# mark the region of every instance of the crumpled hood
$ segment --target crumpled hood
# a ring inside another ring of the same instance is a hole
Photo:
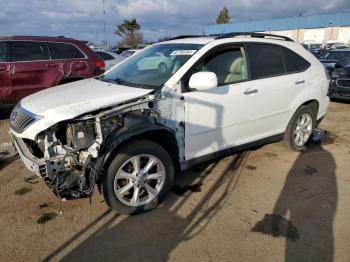
[[[59,122],[66,120],[71,119],[83,114],[132,100],[149,94],[152,90],[148,89],[137,88],[109,83],[94,79],[87,79],[47,89],[29,96],[21,100],[21,107],[34,114],[43,117],[31,125],[20,134],[16,134],[16,136],[30,139],[34,139],[38,133]]]
[[[24,98],[21,102],[21,106],[27,110],[37,115],[45,116],[46,113],[52,113],[63,114],[71,117],[75,117],[82,114],[120,103],[146,95],[151,92],[151,90],[113,84],[94,79],[87,79],[58,86],[47,89]]]

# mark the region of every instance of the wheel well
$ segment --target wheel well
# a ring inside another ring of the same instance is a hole
[[[147,139],[152,141],[162,146],[169,154],[173,161],[176,172],[180,170],[179,153],[178,144],[176,139],[173,134],[169,131],[163,130],[151,130],[140,134],[129,137],[129,138],[118,145],[118,146],[112,151],[117,152],[118,149],[131,141],[133,141],[139,139]]]
[[[319,102],[316,100],[310,100],[305,102],[300,106],[315,105],[316,111],[317,109],[316,113],[318,113],[319,107]],[[300,108],[299,106],[298,110]]]

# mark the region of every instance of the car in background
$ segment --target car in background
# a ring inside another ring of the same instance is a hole
[[[330,98],[337,99],[345,99],[349,101],[350,101],[350,58],[336,62],[335,67],[331,75],[331,79],[329,93]]]
[[[337,40],[328,40],[325,45],[324,49],[328,50],[341,49],[347,48],[347,47],[344,43]]]
[[[321,48],[322,50],[322,45],[323,44],[319,43],[312,41],[313,42],[309,41],[311,42],[304,42],[302,45],[302,46],[313,54],[317,57],[319,55]]]
[[[336,63],[341,60],[348,59],[350,58],[350,49],[337,49],[335,50],[331,50],[327,52],[319,58],[320,62],[322,62],[330,72],[334,69]]]
[[[105,64],[105,68],[106,72],[108,70],[119,63],[125,59],[125,58],[115,53],[103,50],[95,50],[95,52],[100,58],[104,60]]]
[[[172,56],[167,56],[164,54],[160,52],[156,52],[153,56],[147,57],[145,58],[140,60],[137,64],[138,68],[140,71],[145,70],[157,70],[160,72],[165,72],[169,69],[171,68],[171,61],[170,57]]]
[[[127,50],[121,53],[121,56],[125,57],[124,58],[124,59],[129,57],[140,51],[142,49],[131,49]]]
[[[92,77],[97,76],[103,73],[105,65],[104,61],[95,54],[86,44],[86,42],[69,38],[59,37],[16,36],[12,37],[0,37],[0,108],[7,108],[15,105],[18,101],[27,96],[38,91],[61,84]]]
[[[132,48],[130,46],[126,46],[124,47],[113,47],[111,48],[111,52],[115,53],[119,55],[123,53],[123,52],[128,50]]]

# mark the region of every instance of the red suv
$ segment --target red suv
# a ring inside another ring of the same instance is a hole
[[[16,36],[14,37],[0,37],[0,108],[10,106],[15,104],[24,97],[40,90],[57,85],[99,75],[103,73],[105,64],[86,44],[86,42],[62,37],[48,37]]]

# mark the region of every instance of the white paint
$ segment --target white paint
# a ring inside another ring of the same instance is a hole
[[[218,86],[218,82],[216,74],[212,72],[199,72],[192,75],[189,81],[189,87],[195,89],[199,90],[198,91],[210,89],[214,88]]]
[[[338,39],[339,41],[344,43],[346,44],[350,44],[350,27],[340,27],[338,33]]]

